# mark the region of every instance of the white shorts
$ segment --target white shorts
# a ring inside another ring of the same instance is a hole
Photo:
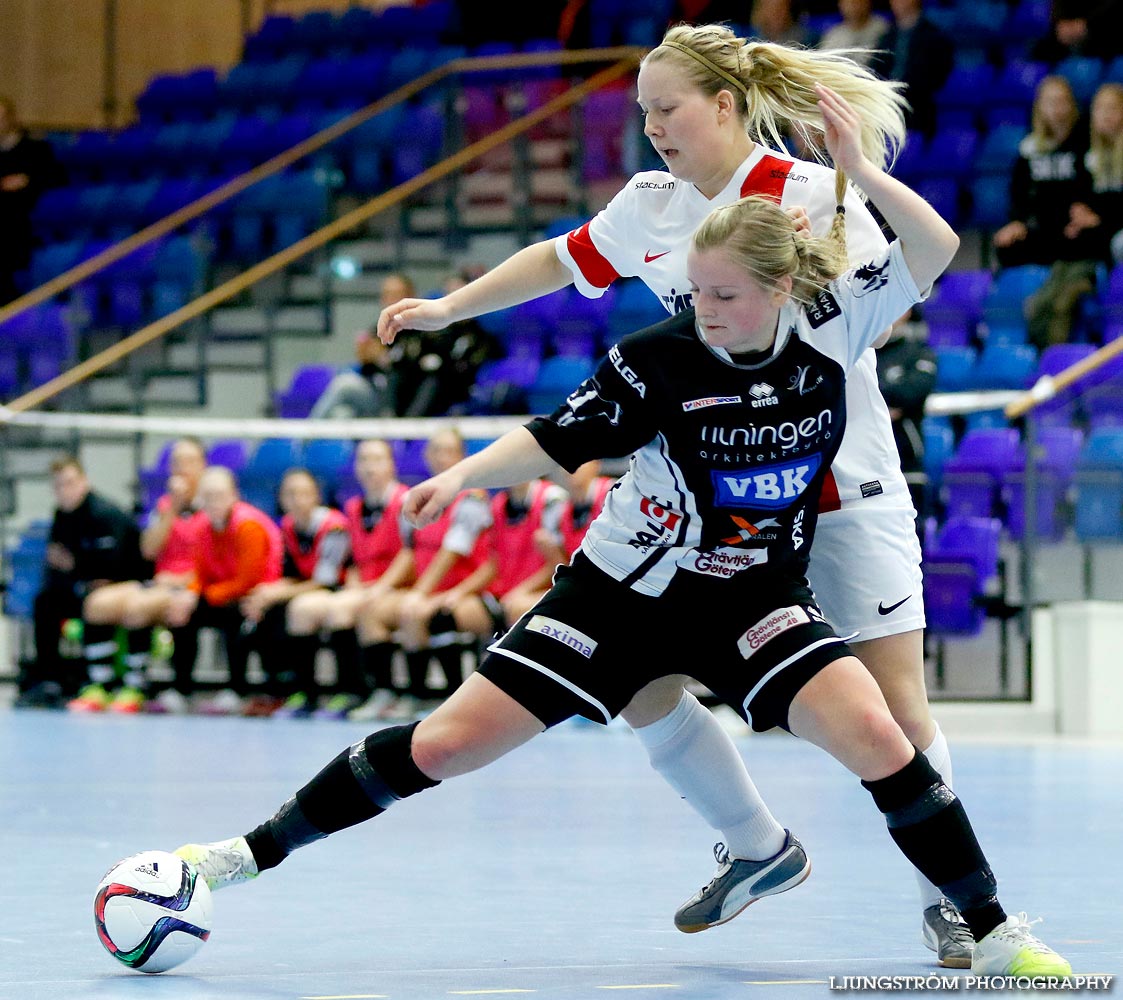
[[[808,577],[820,608],[839,635],[863,641],[925,628],[920,547],[915,526],[916,511],[907,498],[888,497],[864,501],[849,507],[820,514],[810,554]]]

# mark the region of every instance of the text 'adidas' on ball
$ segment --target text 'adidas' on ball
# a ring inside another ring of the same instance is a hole
[[[181,964],[194,954],[210,936],[212,912],[211,890],[191,866],[175,855],[160,851],[147,851],[124,859],[112,867],[99,883],[94,903],[95,925],[100,941],[110,954],[129,968],[146,973],[163,972]]]

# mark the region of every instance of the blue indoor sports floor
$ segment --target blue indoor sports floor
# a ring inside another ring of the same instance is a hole
[[[213,934],[198,955],[169,974],[148,977],[127,970],[104,953],[93,932],[92,893],[103,872],[126,854],[243,833],[265,818],[328,759],[370,729],[364,724],[293,720],[73,716],[0,710],[0,1000],[387,998],[409,1000],[462,996],[589,1000],[600,997],[799,998],[829,996],[831,975],[924,975],[939,970],[920,942],[916,884],[859,782],[816,749],[779,734],[737,739],[773,812],[801,836],[812,858],[813,874],[801,888],[759,903],[725,926],[688,937],[673,929],[675,907],[711,877],[713,834],[650,769],[641,748],[624,726],[564,725],[492,766],[398,805],[385,816],[305,849],[255,882],[216,894]],[[1123,972],[1123,805],[1123,744],[1065,741],[1007,742],[952,739],[956,784],[995,869],[1006,909],[1047,918],[1036,930],[1082,973]]]

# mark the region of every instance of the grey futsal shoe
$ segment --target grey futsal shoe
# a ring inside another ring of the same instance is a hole
[[[971,968],[975,943],[971,931],[954,905],[948,899],[941,899],[938,903],[928,907],[923,911],[922,934],[925,946],[937,954],[938,964],[943,967],[967,969]]]
[[[810,862],[801,843],[786,830],[785,846],[774,857],[757,861],[732,858],[722,842],[715,845],[714,854],[719,866],[712,880],[678,909],[675,915],[675,926],[684,933],[695,933],[724,923],[734,918],[755,901],[765,896],[781,893],[803,882],[811,872]]]

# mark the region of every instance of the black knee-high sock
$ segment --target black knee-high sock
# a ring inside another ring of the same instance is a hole
[[[877,806],[885,815],[890,835],[907,859],[954,903],[968,924],[975,939],[979,940],[1007,918],[998,900],[996,880],[978,843],[961,803],[919,750],[913,760],[899,771],[883,779],[862,783],[872,795]]]
[[[392,662],[394,653],[397,648],[396,644],[389,642],[383,642],[370,645],[360,645],[358,652],[361,677],[369,693],[382,689],[393,690]]]
[[[293,635],[285,633],[283,638],[285,667],[278,674],[278,679],[282,682],[287,693],[303,693],[314,699],[317,689],[315,678],[316,659],[320,646],[319,635]]]
[[[260,871],[277,866],[292,851],[341,830],[373,818],[401,799],[439,784],[421,771],[412,760],[411,741],[417,723],[379,730],[343,751],[281,807],[272,818],[245,836]]]
[[[427,684],[427,678],[429,663],[432,656],[432,651],[428,649],[407,651],[405,655],[408,673],[409,685],[406,693],[420,699],[427,699],[433,695]]]
[[[146,673],[152,641],[152,631],[150,627],[141,629],[128,629],[127,634],[127,652],[125,663],[126,672],[124,677],[125,685],[136,688],[143,688],[147,686],[147,677]]]
[[[464,644],[457,642],[438,648],[434,653],[446,679],[446,691],[441,693],[445,696],[450,695],[460,687],[464,679],[464,672],[462,659],[464,651]]]
[[[365,687],[359,666],[359,649],[354,631],[348,628],[330,633],[327,646],[331,650],[336,666],[336,689],[338,693],[359,696],[365,696]]]

